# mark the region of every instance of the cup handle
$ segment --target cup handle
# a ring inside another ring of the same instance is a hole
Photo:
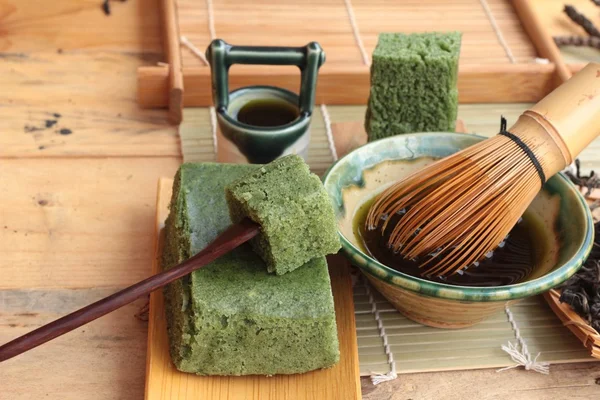
[[[241,46],[233,46],[220,39],[214,39],[206,50],[206,56],[211,68],[211,80],[213,99],[217,111],[225,112],[229,103],[229,91],[228,74],[230,66],[234,64],[275,65],[290,65],[299,67],[301,74],[301,81],[298,105],[301,113],[308,115],[312,113],[315,96],[318,71],[325,61],[325,54],[319,43],[311,42],[302,47]]]

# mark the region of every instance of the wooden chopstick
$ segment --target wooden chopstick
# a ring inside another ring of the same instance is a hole
[[[175,267],[150,277],[96,302],[30,332],[7,343],[0,347],[0,363],[25,352],[94,320],[113,311],[202,267],[234,249],[257,235],[260,230],[260,226],[246,218],[241,222],[231,226],[220,235],[204,249],[194,256]]]

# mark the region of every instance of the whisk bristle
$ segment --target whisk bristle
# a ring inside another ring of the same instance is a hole
[[[522,215],[541,187],[540,177],[531,160],[512,139],[497,135],[444,159],[431,164],[388,188],[378,196],[370,209],[365,223],[368,230],[391,230],[388,246],[406,259],[427,259],[421,266],[426,276],[442,276],[454,273],[480,260],[501,243]],[[520,138],[544,167],[544,154],[536,154],[544,151],[539,139]],[[392,219],[387,217],[403,211],[402,221],[395,226],[388,226]]]

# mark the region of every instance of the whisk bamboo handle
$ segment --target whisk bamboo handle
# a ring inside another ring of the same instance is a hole
[[[584,148],[600,134],[600,63],[591,63],[522,114],[518,121],[508,130],[520,136],[526,136],[531,140],[544,141],[544,157],[546,161],[543,167],[547,177],[554,175],[572,162]]]

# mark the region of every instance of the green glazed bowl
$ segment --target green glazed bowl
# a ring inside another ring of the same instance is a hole
[[[517,284],[495,287],[465,287],[432,282],[401,273],[380,263],[363,252],[360,242],[354,233],[353,222],[356,210],[364,203],[391,184],[437,159],[442,158],[485,139],[476,135],[453,133],[421,133],[400,135],[368,143],[346,155],[329,168],[324,177],[324,185],[334,203],[343,252],[352,263],[358,267],[375,288],[379,291],[401,312],[409,318],[420,323],[436,327],[459,328],[474,325],[504,307],[508,303],[530,296],[542,293],[564,282],[579,269],[591,250],[593,243],[593,218],[584,198],[571,182],[561,174],[557,174],[548,181],[527,210],[528,216],[536,228],[536,257],[538,261],[526,281]]]

